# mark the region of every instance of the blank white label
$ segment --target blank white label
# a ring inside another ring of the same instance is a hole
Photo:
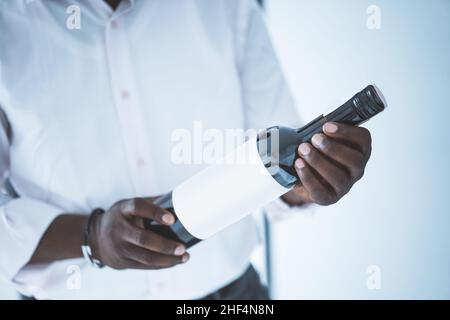
[[[257,149],[256,136],[237,148],[216,164],[212,165],[190,178],[174,189],[172,198],[175,212],[183,225],[192,235],[200,239],[205,239],[234,223],[240,220],[247,215],[262,207],[290,190],[279,184],[270,174],[263,164]]]

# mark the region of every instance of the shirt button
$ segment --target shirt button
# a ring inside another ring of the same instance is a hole
[[[118,22],[114,20],[112,21],[111,22],[111,28],[116,29],[118,28]]]
[[[136,162],[137,166],[140,167],[144,167],[146,164],[145,160],[142,158],[138,158]]]
[[[121,93],[121,97],[124,101],[125,100],[129,99],[130,95],[130,94],[127,90],[123,90]]]

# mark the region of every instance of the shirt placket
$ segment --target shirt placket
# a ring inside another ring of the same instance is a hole
[[[124,19],[123,14],[127,11],[123,11],[115,14],[109,19],[106,29],[106,48],[114,100],[120,125],[122,138],[126,154],[128,164],[128,168],[136,196],[149,196],[155,194],[154,174],[152,170],[150,155],[150,145],[144,115],[137,90],[136,81],[133,72],[134,70],[126,33],[121,23]]]

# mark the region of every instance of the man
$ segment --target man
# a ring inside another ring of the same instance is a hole
[[[41,299],[67,298],[184,299],[208,298],[263,299],[268,295],[249,263],[249,256],[258,241],[252,217],[247,218],[195,246],[187,252],[183,245],[162,237],[142,227],[142,218],[150,218],[164,224],[174,223],[173,215],[152,203],[154,197],[169,191],[185,179],[202,169],[202,165],[178,165],[171,161],[171,136],[179,128],[192,129],[194,123],[200,119],[204,127],[225,130],[229,128],[263,128],[276,124],[299,126],[299,121],[257,5],[251,0],[103,1],[31,1],[0,1],[0,100],[3,128],[0,137],[0,171],[4,180],[8,179],[19,196],[4,198],[1,208],[0,231],[0,273],[26,295]],[[303,183],[274,204],[284,210],[307,203],[332,204],[341,198],[362,175],[370,153],[370,135],[366,129],[330,123],[324,126],[324,133],[314,136],[312,143],[299,146],[299,158],[294,165]],[[84,260],[81,248],[85,233],[92,254]],[[79,12],[79,27],[71,28],[67,21],[70,14]],[[93,267],[89,259],[106,266],[100,269]],[[104,214],[90,214],[96,208],[105,208]]]

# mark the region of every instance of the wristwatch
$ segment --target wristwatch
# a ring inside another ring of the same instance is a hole
[[[88,218],[88,220],[85,227],[83,244],[81,247],[82,252],[84,257],[92,266],[96,268],[100,268],[104,267],[104,264],[99,260],[94,258],[92,254],[92,250],[89,243],[91,224],[94,216],[103,214],[106,211],[100,208],[97,208],[92,211]]]

